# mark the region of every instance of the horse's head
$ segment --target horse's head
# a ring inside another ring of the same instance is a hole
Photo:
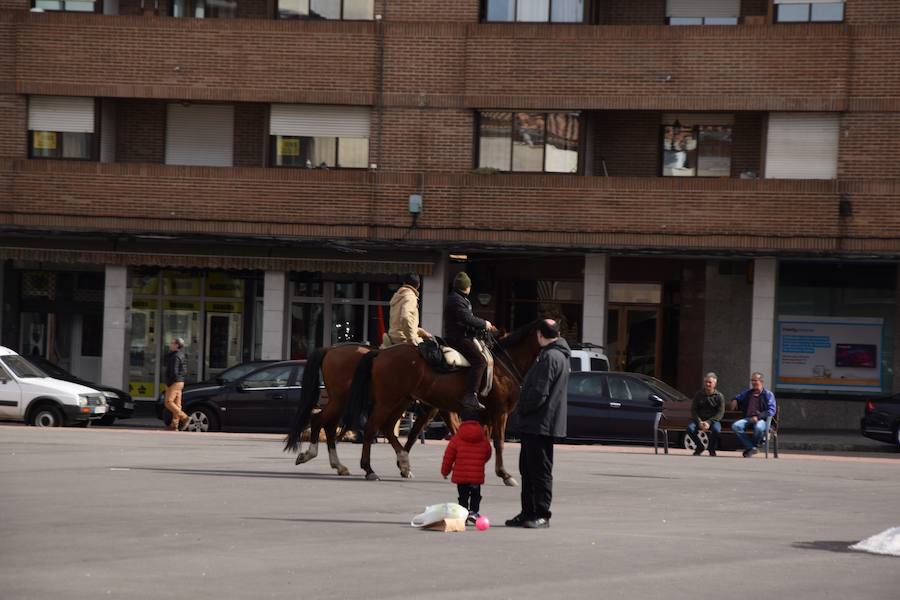
[[[528,371],[536,359],[541,349],[537,335],[538,327],[542,320],[538,319],[527,324],[500,338],[497,343],[503,351],[509,354],[522,376]]]

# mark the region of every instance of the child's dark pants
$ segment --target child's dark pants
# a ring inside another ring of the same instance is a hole
[[[470,484],[457,484],[460,505],[466,508],[473,513],[479,513],[480,509],[480,504],[482,497],[480,491],[480,485]]]

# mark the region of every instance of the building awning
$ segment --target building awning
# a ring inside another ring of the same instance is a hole
[[[299,271],[350,274],[382,274],[397,275],[407,273],[416,273],[420,275],[431,275],[433,267],[432,261],[343,259],[284,256],[238,256],[220,255],[152,253],[76,250],[71,249],[0,246],[0,259],[73,264],[136,266],[168,268],[193,268],[250,270]]]

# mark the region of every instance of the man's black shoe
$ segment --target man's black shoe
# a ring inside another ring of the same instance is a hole
[[[698,456],[702,454],[704,450],[705,449],[701,446],[698,446],[693,452],[693,456]]]
[[[709,452],[709,456],[713,457],[717,456],[717,455],[716,451],[710,450]]]
[[[745,458],[750,458],[757,454],[758,450],[755,448],[751,448],[749,449],[744,451],[743,456]]]
[[[505,527],[522,527],[526,521],[525,517],[521,514],[519,514],[505,522]]]
[[[467,410],[480,411],[485,410],[485,406],[478,400],[477,394],[468,394],[463,397],[462,404],[463,408]]]
[[[540,529],[549,528],[550,526],[549,520],[544,518],[537,518],[539,519],[525,521],[522,525],[523,528],[530,529]]]

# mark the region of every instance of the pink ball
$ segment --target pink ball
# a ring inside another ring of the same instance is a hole
[[[485,531],[490,528],[490,523],[489,519],[485,516],[479,516],[475,523],[475,527],[480,531]]]

